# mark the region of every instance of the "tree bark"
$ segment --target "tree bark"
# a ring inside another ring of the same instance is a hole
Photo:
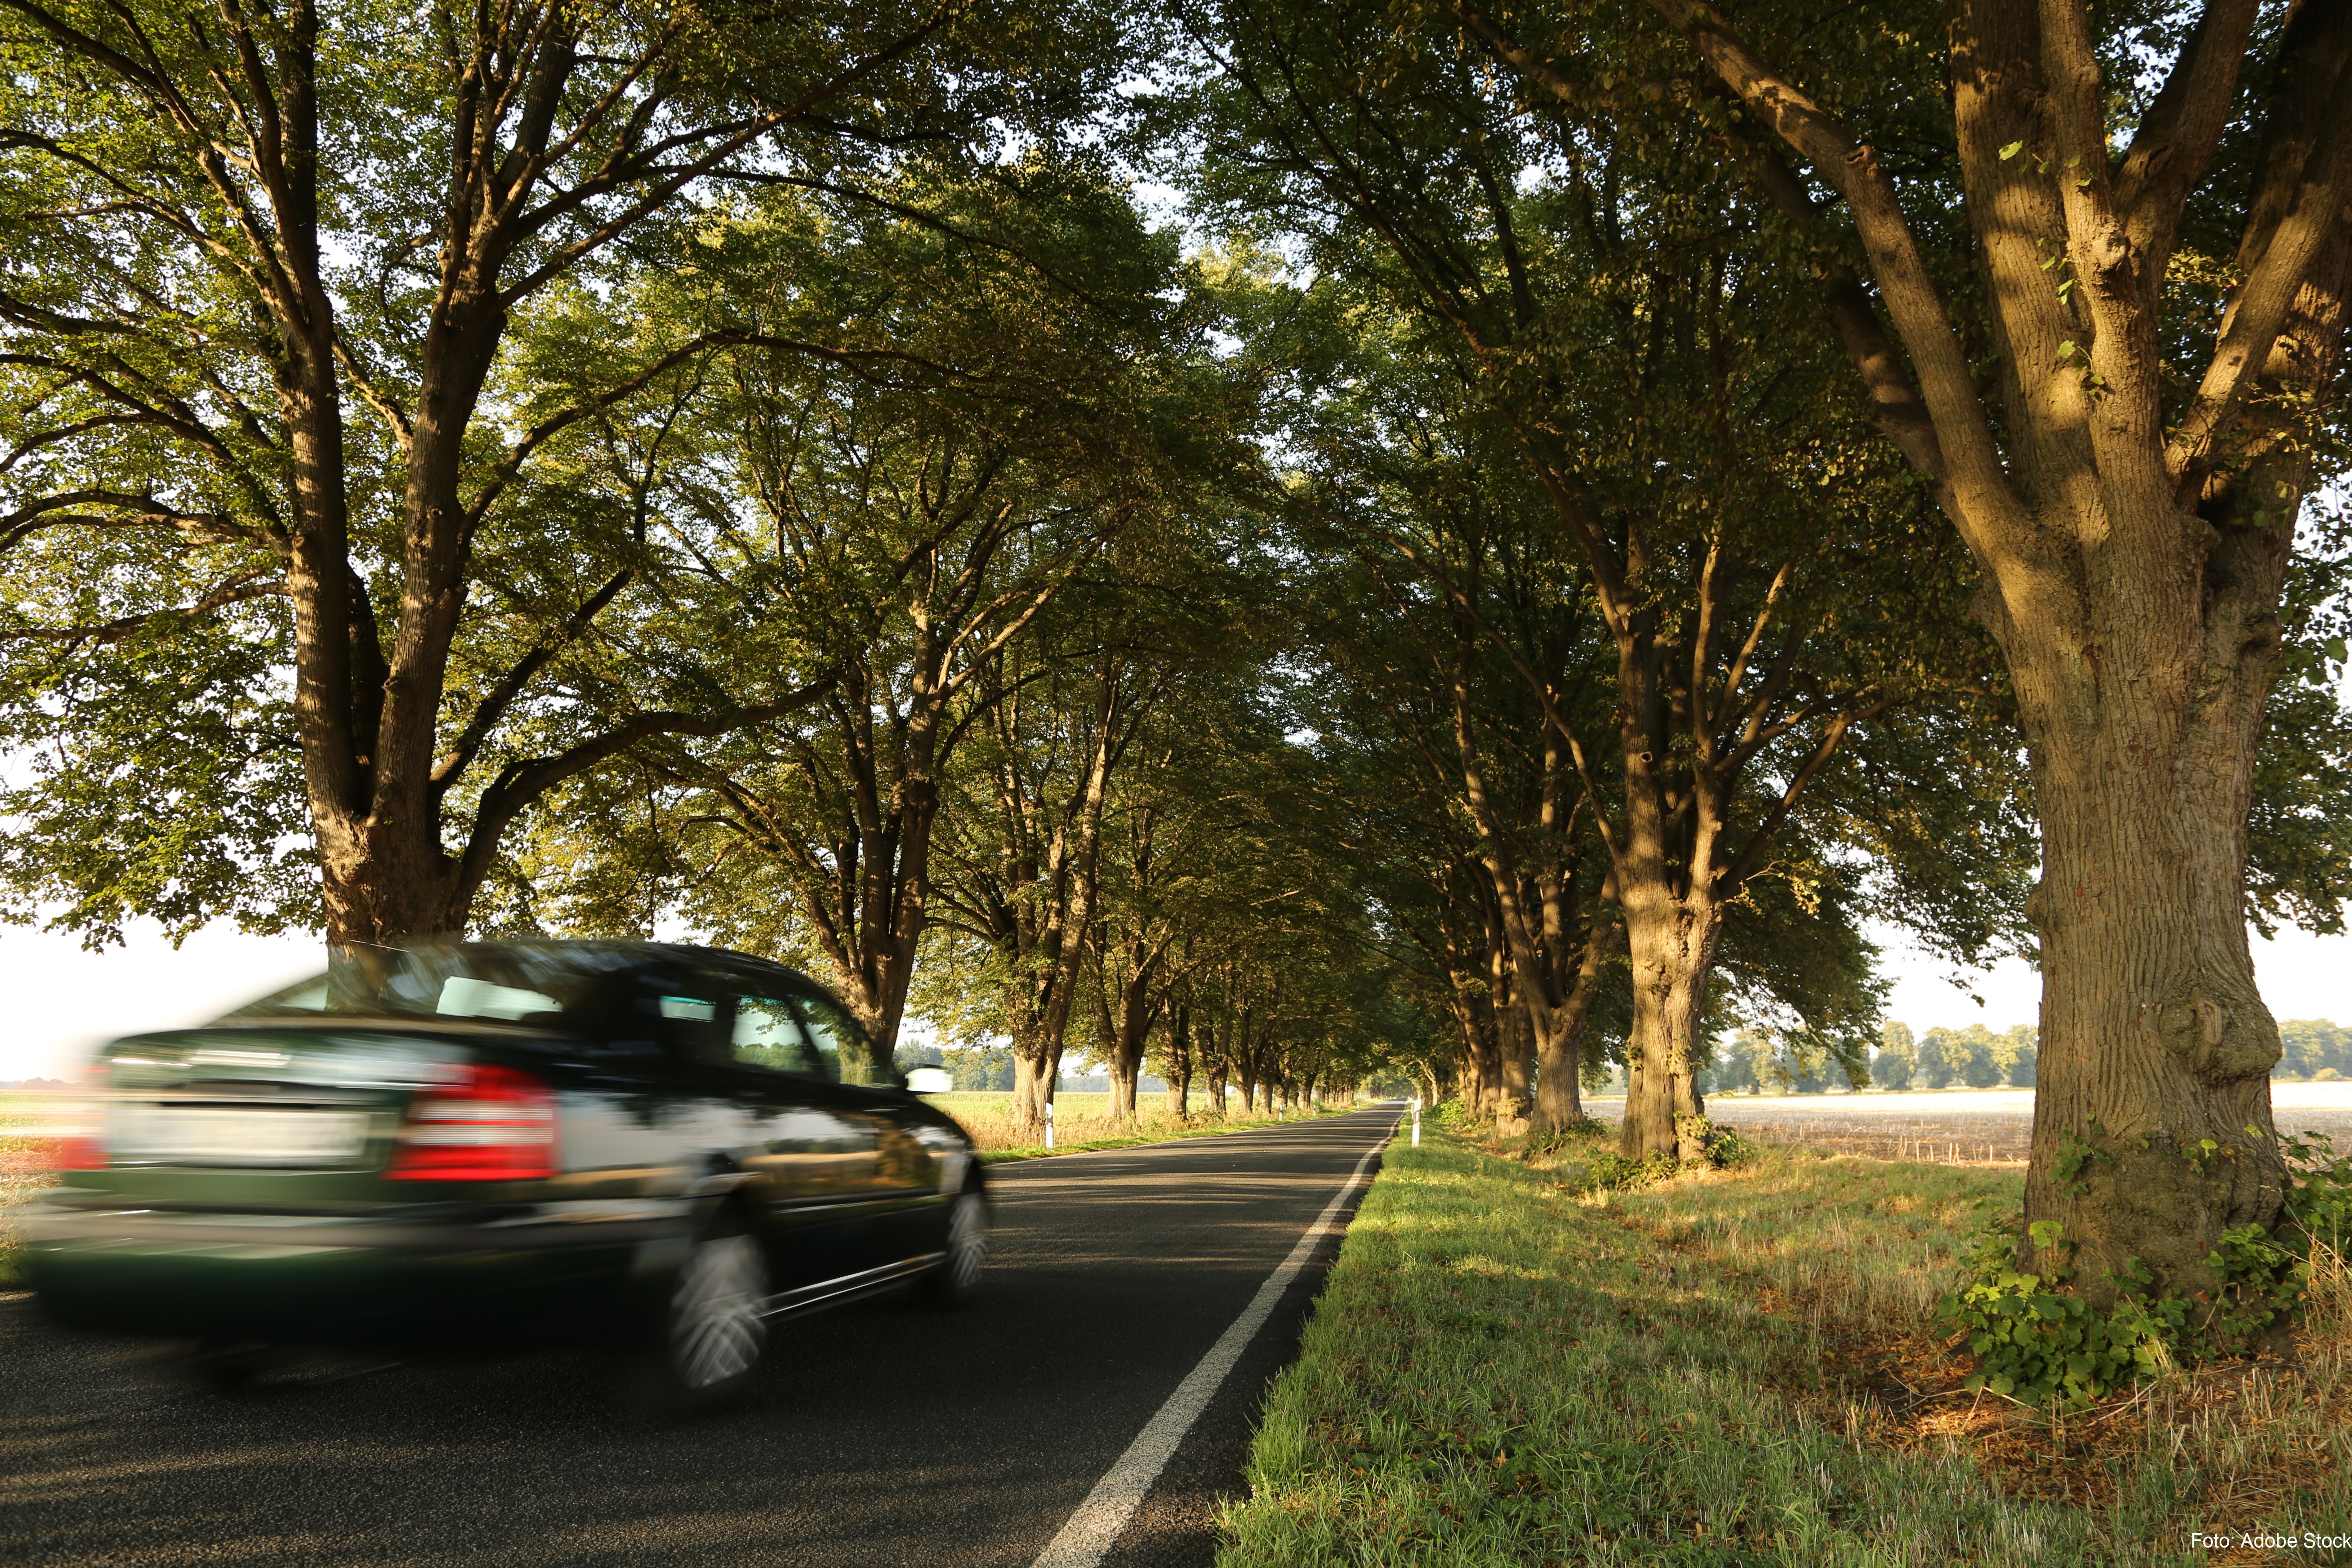
[[[1586,1119],[1580,1099],[1580,1047],[1604,960],[1604,947],[1599,934],[1587,935],[1577,976],[1560,1012],[1565,1015],[1549,1037],[1538,1041],[1536,1120],[1538,1126],[1556,1129],[1580,1125]]]
[[[1013,1105],[1014,1128],[1018,1133],[1041,1137],[1047,1119],[1046,1109],[1055,1100],[1062,1058],[1062,1042],[1057,1037],[1048,1042],[1038,1030],[1026,1038],[1017,1030],[1013,1037]]]
[[[1189,1001],[1179,1001],[1174,1009],[1164,1051],[1166,1091],[1170,1113],[1180,1123],[1189,1120],[1189,1095],[1192,1073],[1192,1052],[1191,1030],[1191,1009]]]

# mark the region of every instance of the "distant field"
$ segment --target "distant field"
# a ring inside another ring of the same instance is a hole
[[[58,1111],[60,1096],[46,1094],[0,1093],[0,1138],[47,1131]]]
[[[1834,1152],[1951,1164],[1998,1167],[2021,1165],[2028,1158],[2034,1096],[2030,1089],[1764,1096],[1738,1094],[1710,1097],[1706,1109],[1715,1121],[1763,1142],[1794,1143]],[[2352,1152],[2352,1083],[2273,1083],[2273,1118],[2282,1133],[2325,1132],[2347,1152]],[[1622,1115],[1622,1100],[1614,1097],[1587,1102],[1593,1115],[1611,1121]]]

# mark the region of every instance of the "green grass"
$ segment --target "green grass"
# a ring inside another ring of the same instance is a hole
[[[1918,1394],[1942,1347],[1927,1319],[1955,1278],[1979,1200],[2014,1202],[2016,1175],[1762,1149],[1750,1164],[1625,1194],[1580,1193],[1574,1154],[1544,1169],[1478,1151],[1433,1122],[1420,1151],[1399,1141],[1356,1217],[1294,1364],[1273,1388],[1248,1470],[1254,1496],[1229,1510],[1220,1568],[1311,1568],[1560,1563],[1835,1564],[2205,1563],[2184,1547],[2188,1528],[2344,1530],[2347,1454],[2339,1420],[2343,1355],[2294,1384],[2242,1368],[2226,1400],[2187,1374],[2111,1422],[2062,1428],[1998,1404]],[[2300,1423],[2301,1467],[2261,1430]]]

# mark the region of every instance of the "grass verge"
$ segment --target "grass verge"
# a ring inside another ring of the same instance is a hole
[[[22,1283],[20,1272],[21,1240],[6,1218],[7,1208],[26,1199],[51,1180],[52,1147],[47,1139],[12,1135],[0,1129],[0,1289],[16,1289]]]
[[[6,1219],[10,1206],[21,1203],[52,1181],[54,1121],[57,1114],[57,1099],[49,1095],[0,1094],[0,1290],[20,1286],[21,1241]]]
[[[1570,1563],[1787,1564],[2352,1563],[2352,1552],[2235,1550],[2242,1533],[2352,1534],[2344,1286],[2314,1305],[2298,1368],[2247,1365],[2174,1375],[2066,1422],[1957,1389],[1964,1370],[1932,1323],[1936,1302],[1953,1287],[1981,1202],[2014,1203],[2015,1174],[1761,1149],[1744,1165],[1617,1194],[1585,1190],[1576,1144],[1534,1162],[1497,1156],[1433,1123],[1421,1150],[1395,1143],[1351,1226],[1295,1363],[1272,1391],[1248,1471],[1254,1496],[1229,1510],[1220,1568]],[[2191,1531],[2227,1536],[2231,1550],[2191,1547]]]
[[[1363,1108],[1353,1103],[1293,1110],[1279,1117],[1270,1112],[1231,1111],[1223,1116],[1196,1115],[1181,1121],[1158,1105],[1139,1108],[1138,1120],[1131,1125],[1113,1122],[1102,1112],[1108,1096],[1063,1094],[1056,1099],[1057,1123],[1055,1146],[1014,1142],[1009,1093],[959,1092],[927,1096],[929,1102],[951,1115],[972,1136],[982,1163],[1040,1158],[1152,1143],[1294,1123],[1324,1116],[1346,1114]]]

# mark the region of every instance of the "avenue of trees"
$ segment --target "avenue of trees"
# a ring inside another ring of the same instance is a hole
[[[310,0],[0,0],[0,751],[6,912],[112,941],[129,920],[316,931],[335,946],[478,935],[683,933],[797,963],[835,988],[889,1059],[910,1016],[1001,1053],[1020,1121],[1042,1120],[1067,1050],[1105,1062],[1118,1115],[1151,1071],[1180,1107],[1408,1079],[1505,1130],[1580,1125],[1590,1088],[1622,1071],[1625,1155],[1695,1158],[1710,1094],[1775,1082],[2036,1084],[2028,1219],[2053,1221],[2092,1299],[2134,1258],[2166,1291],[2206,1289],[2210,1241],[2282,1212],[2267,1080],[2343,1055],[2332,1026],[2283,1038],[2253,984],[2247,923],[2339,930],[2352,869],[2342,302],[2352,261],[2352,6],[1963,0],[1845,13],[1791,4],[1256,0],[891,0],[792,8],[536,0],[488,10]],[[1921,1037],[1884,1021],[1874,925],[1962,963],[2027,953],[2046,982],[2038,1030]]]

